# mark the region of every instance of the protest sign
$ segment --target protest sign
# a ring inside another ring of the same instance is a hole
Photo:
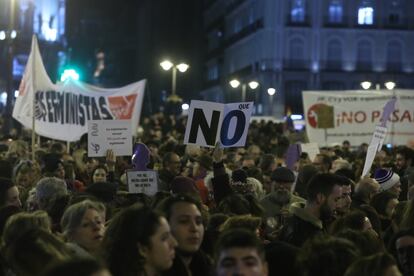
[[[94,157],[105,156],[108,149],[112,149],[116,156],[132,156],[132,140],[131,125],[129,120],[92,120],[88,122],[88,157]]]
[[[158,191],[157,181],[158,177],[156,171],[140,171],[130,170],[128,171],[127,172],[127,177],[128,189],[129,193],[143,193],[147,195],[152,196]]]
[[[31,129],[35,129],[36,134],[53,139],[67,141],[76,141],[88,131],[87,121],[92,120],[129,120],[133,133],[135,133],[139,120],[144,94],[145,80],[119,88],[105,89],[83,83],[70,78],[63,83],[53,84],[46,72],[38,47],[36,38],[33,38],[31,51],[19,89],[19,95],[16,100],[13,111],[13,117],[25,127]]]
[[[373,144],[372,144],[368,147],[365,161],[363,170],[362,177],[366,176],[367,174],[369,177],[369,172],[370,170],[378,149],[379,144],[377,143]]]
[[[384,119],[387,123],[388,132],[383,143],[390,143],[396,145],[406,145],[410,139],[414,136],[414,93],[410,90],[401,90],[397,89],[392,91],[387,90],[335,91],[303,91],[304,114],[306,121],[306,128],[308,137],[310,142],[314,142],[320,145],[329,145],[333,143],[340,143],[345,140],[349,140],[352,145],[359,145],[362,143],[369,143],[372,136],[372,130],[378,125],[384,126]]]
[[[245,146],[250,119],[253,109],[253,102],[223,104],[203,101],[195,101],[191,101],[184,141],[185,144],[193,144],[208,147],[213,147],[217,141],[221,142],[222,147],[240,147]]]

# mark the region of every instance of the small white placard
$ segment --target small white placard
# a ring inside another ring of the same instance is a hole
[[[369,172],[373,163],[374,159],[376,155],[379,144],[377,143],[373,144],[370,144],[368,148],[363,170],[362,177],[363,177],[370,173]]]
[[[303,143],[305,144],[301,144],[301,152],[306,152],[308,155],[311,162],[313,162],[316,156],[316,155],[320,153],[319,147],[317,143]]]
[[[128,171],[127,172],[127,177],[128,189],[129,193],[143,193],[150,196],[154,195],[158,190],[157,179],[157,172],[155,171],[136,171],[130,170]]]
[[[375,128],[372,139],[370,144],[378,144],[378,151],[380,151],[382,147],[384,141],[387,134],[387,127],[383,127],[379,125],[378,124]]]
[[[132,141],[131,120],[89,120],[88,123],[88,157],[96,157],[105,156],[108,149],[112,149],[116,156],[132,156]]]

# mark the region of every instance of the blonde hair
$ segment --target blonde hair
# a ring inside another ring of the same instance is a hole
[[[3,244],[6,246],[13,244],[16,240],[20,238],[23,234],[29,230],[34,229],[42,229],[48,232],[52,231],[51,230],[51,221],[47,213],[44,211],[39,210],[32,213],[23,212],[12,215],[7,221],[3,233]]]

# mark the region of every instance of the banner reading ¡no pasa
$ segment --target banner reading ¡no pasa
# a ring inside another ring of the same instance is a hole
[[[131,120],[132,133],[135,133],[141,112],[145,86],[145,80],[140,81],[123,87],[111,89],[105,89],[69,79],[63,83],[53,84],[47,74],[39,51],[37,41],[34,36],[31,51],[22,81],[19,88],[19,95],[16,100],[13,111],[13,117],[26,127],[32,130],[32,116],[35,116],[35,132],[39,135],[54,139],[66,141],[77,141],[88,130],[87,120]],[[35,97],[34,112],[33,111],[33,96]]]
[[[341,143],[345,140],[349,140],[352,145],[356,146],[362,143],[370,143],[375,128],[380,122],[384,106],[391,98],[396,97],[395,109],[391,114],[387,122],[388,132],[384,142],[396,145],[405,145],[414,139],[414,90],[362,90],[360,91],[306,91],[302,92],[307,134],[310,142],[315,142],[321,145],[330,145],[334,143]]]

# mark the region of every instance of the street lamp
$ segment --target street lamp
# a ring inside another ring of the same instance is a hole
[[[229,82],[229,83],[232,88],[238,88],[241,84],[242,86],[242,101],[245,102],[246,100],[246,93],[247,85],[248,85],[250,89],[255,90],[259,85],[260,84],[256,81],[250,81],[250,82],[246,84],[247,83],[241,83],[239,80],[235,79],[234,79]]]
[[[189,66],[188,64],[182,63],[181,63],[177,65],[173,64],[172,62],[168,60],[165,60],[159,64],[163,68],[163,70],[168,71],[172,68],[172,90],[171,94],[168,98],[167,100],[170,101],[176,102],[180,102],[183,100],[177,95],[176,94],[176,80],[177,70],[182,73],[186,72],[188,70]]]
[[[396,84],[396,83],[392,81],[388,81],[384,83],[385,88],[389,90],[393,90],[395,88]],[[360,83],[361,87],[365,90],[367,90],[371,88],[372,84],[370,81],[364,81]],[[380,90],[381,86],[381,84],[380,83],[376,83],[375,86],[375,90]]]
[[[395,88],[396,84],[396,83],[392,81],[389,81],[384,83],[385,87],[389,90],[393,90]]]
[[[276,91],[276,89],[274,88],[269,88],[268,87],[267,92],[270,98],[270,115],[274,114],[273,113],[273,96],[275,95]]]

